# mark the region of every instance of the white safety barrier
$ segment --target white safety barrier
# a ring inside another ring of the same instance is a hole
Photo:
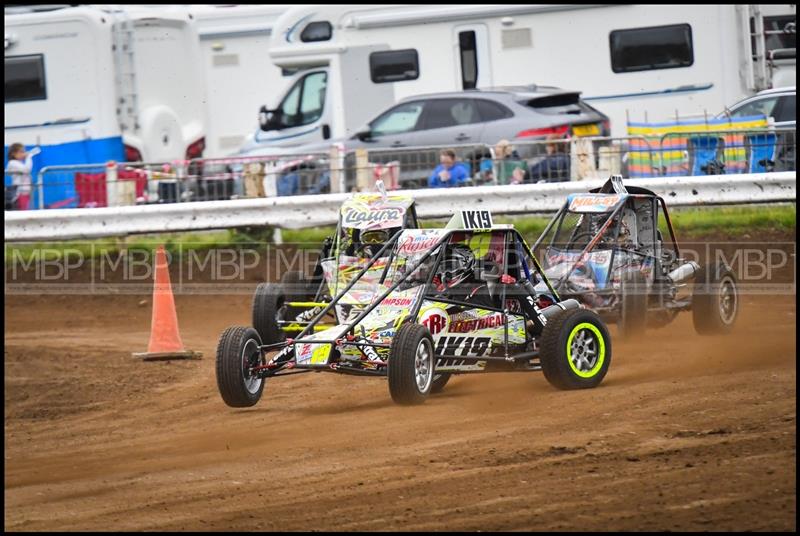
[[[133,234],[202,230],[268,225],[284,228],[302,228],[336,223],[340,206],[349,194],[283,197],[103,208],[5,212],[5,241],[41,241],[95,238]],[[467,208],[489,209],[495,215],[511,215],[554,212],[563,204],[568,194],[582,192],[600,186],[604,180],[509,186],[487,186],[447,189],[403,190],[403,194],[413,196],[417,203],[417,213],[422,218],[449,217],[456,210]],[[692,177],[664,177],[648,179],[627,179],[626,184],[648,188],[665,198],[668,206],[689,206],[785,202],[796,201],[796,172]]]

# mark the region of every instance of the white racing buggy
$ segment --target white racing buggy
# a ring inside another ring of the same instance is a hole
[[[287,271],[283,275],[280,283],[260,283],[254,293],[252,305],[252,324],[265,344],[277,343],[304,330],[307,325],[323,311],[333,298],[388,240],[404,229],[417,228],[418,224],[413,198],[405,195],[387,195],[381,182],[378,186],[380,193],[359,193],[344,202],[339,212],[339,219],[335,234],[325,240],[313,273],[308,277],[300,271]],[[351,308],[347,302],[341,304],[333,310],[329,310],[325,320],[334,324],[316,323],[315,330],[321,330],[344,321]]]
[[[723,262],[713,262],[701,268],[696,262],[682,259],[664,199],[647,189],[623,184],[620,176],[613,176],[602,187],[585,194],[571,194],[532,248],[542,260],[546,274],[562,297],[574,298],[599,313],[606,322],[616,322],[622,337],[642,333],[647,326],[660,327],[672,321],[680,311],[692,310],[695,330],[701,334],[727,333],[733,328],[738,312],[737,282],[731,268]],[[663,228],[668,236],[667,242],[659,227]]]
[[[407,229],[391,238],[307,325],[297,337],[265,345],[255,328],[230,327],[222,335],[218,345],[216,366],[218,387],[224,401],[231,407],[250,407],[259,401],[267,379],[311,371],[387,377],[391,399],[400,404],[421,404],[430,393],[441,390],[452,374],[542,370],[550,383],[563,390],[597,387],[608,371],[611,359],[611,343],[606,326],[597,314],[583,307],[575,300],[562,301],[521,236],[511,225],[493,225],[488,211],[466,211],[456,214],[445,229]],[[339,309],[340,323],[319,332],[314,329],[328,312]]]

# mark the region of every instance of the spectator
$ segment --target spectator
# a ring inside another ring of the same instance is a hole
[[[5,172],[12,176],[12,186],[16,191],[16,209],[21,210],[28,210],[30,202],[32,179],[31,180],[32,160],[33,156],[39,153],[40,149],[36,147],[27,154],[23,144],[19,143],[14,143],[10,146],[8,156],[9,160]]]
[[[464,164],[456,161],[455,151],[449,149],[445,149],[440,152],[440,165],[437,166],[429,178],[428,185],[432,188],[449,187],[460,186],[469,180],[469,170]]]
[[[299,184],[299,175],[297,171],[290,171],[290,172],[280,176],[277,181],[277,196],[292,196],[298,194]]]
[[[521,159],[508,140],[502,139],[495,145],[495,161],[493,167],[493,176],[495,184],[505,185],[508,184],[519,184],[525,182],[530,175],[528,168],[527,162]]]
[[[546,155],[543,159],[533,165],[530,170],[531,179],[535,182],[562,182],[570,180],[570,158],[566,153],[566,143],[559,143],[555,140],[562,140],[561,136],[554,134],[547,135]]]

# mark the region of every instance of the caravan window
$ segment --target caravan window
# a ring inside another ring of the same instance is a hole
[[[692,34],[690,25],[686,24],[632,29],[612,31],[610,35],[610,44],[612,68],[615,73],[619,73],[683,67],[691,66],[693,62]]]
[[[43,100],[47,99],[43,55],[15,56],[5,56],[5,102],[12,102],[38,100]]]
[[[327,72],[315,72],[305,76],[297,81],[284,98],[278,109],[280,116],[281,128],[287,128],[306,125],[312,123],[320,118],[323,112],[327,82]]]
[[[371,79],[374,83],[383,83],[417,79],[419,76],[418,53],[415,49],[406,49],[371,53],[369,58]]]

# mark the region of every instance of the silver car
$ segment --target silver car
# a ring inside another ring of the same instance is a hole
[[[335,143],[340,143],[349,154],[345,166],[350,172],[356,163],[351,151],[363,147],[370,151],[370,161],[374,163],[399,162],[401,187],[423,187],[427,185],[427,177],[439,161],[438,148],[455,146],[458,157],[470,166],[473,176],[481,159],[490,155],[478,146],[493,146],[503,138],[515,142],[540,140],[554,134],[560,136],[609,136],[610,124],[608,117],[580,99],[580,92],[542,86],[526,86],[436,93],[409,97],[383,111],[349,138],[304,145],[281,151],[285,154],[319,153],[327,151]],[[536,151],[544,152],[543,145],[520,152],[520,157],[526,159],[537,157]],[[347,183],[351,186],[355,179],[354,173],[347,172]],[[270,149],[260,149],[257,153],[270,154]],[[426,148],[413,151],[408,148]]]

